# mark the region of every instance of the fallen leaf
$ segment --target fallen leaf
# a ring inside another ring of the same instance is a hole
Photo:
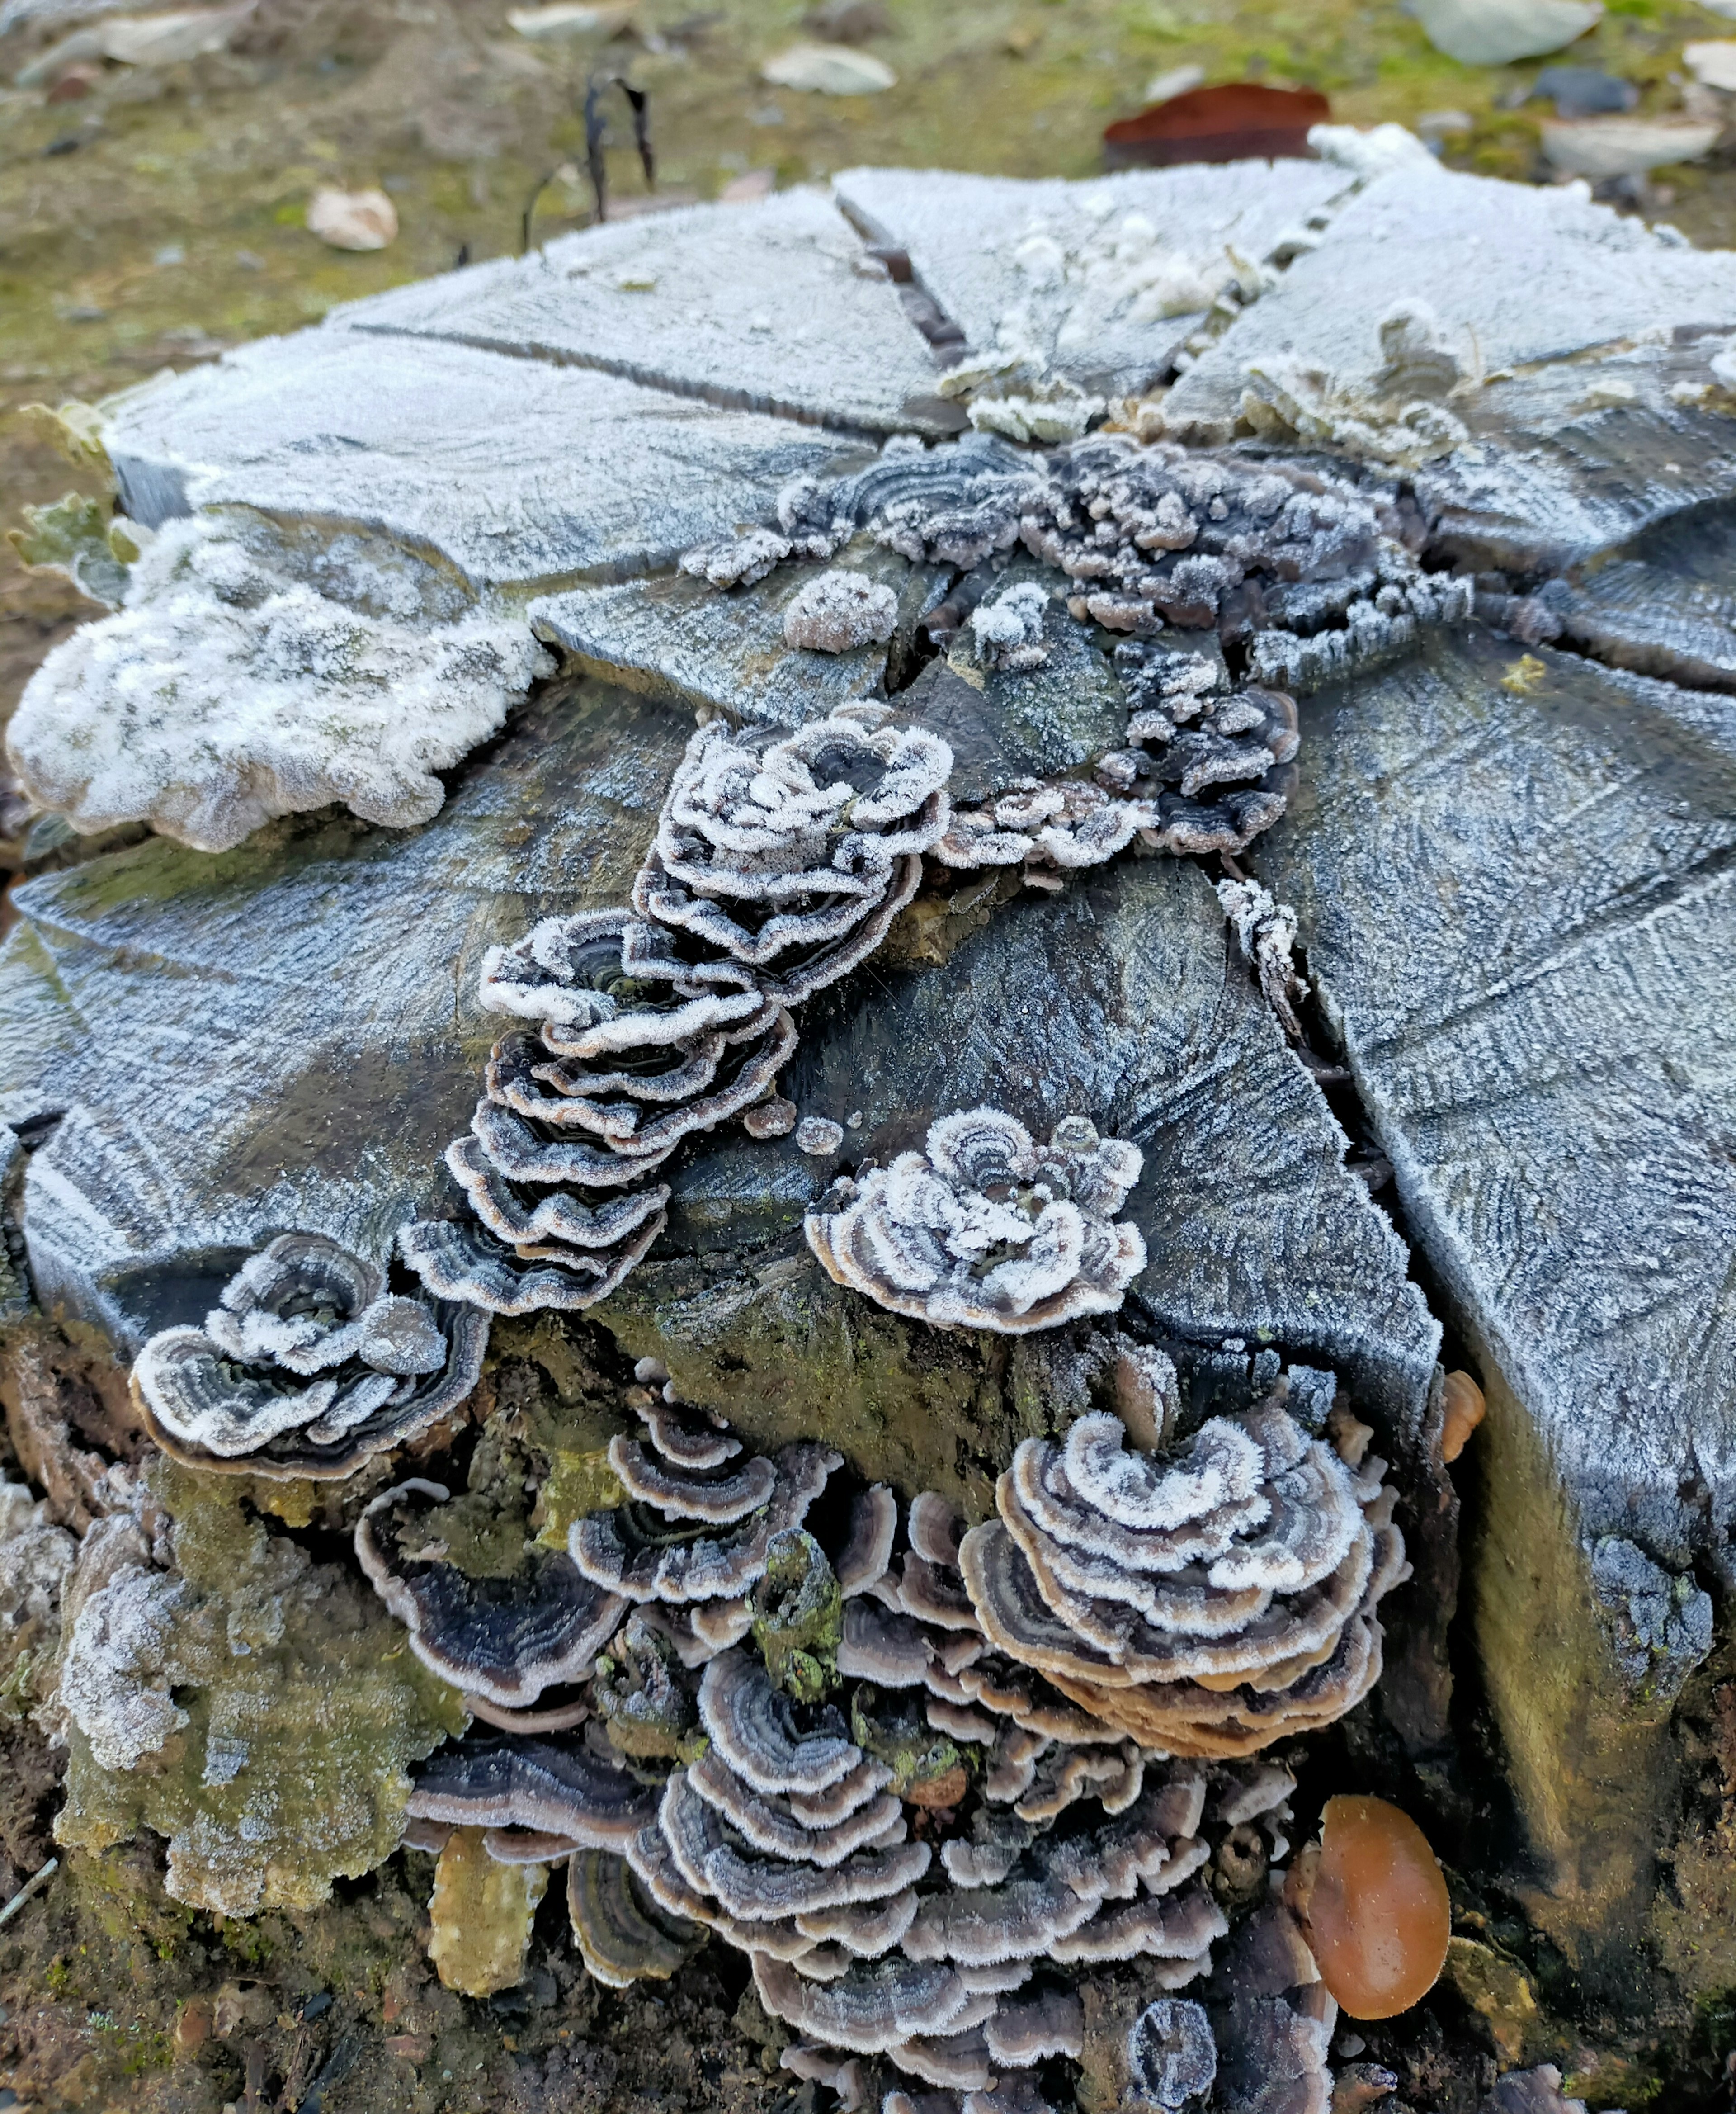
[[[1187,162],[1222,162],[1256,157],[1300,157],[1307,154],[1309,129],[1331,118],[1327,98],[1316,90],[1281,89],[1249,81],[1189,89],[1108,126],[1103,135],[1107,167],[1167,166]]]
[[[309,231],[331,247],[353,251],[372,251],[386,248],[399,232],[396,211],[390,197],[378,189],[348,192],[324,187],[316,192],[307,210],[306,224]]]
[[[810,43],[793,46],[765,62],[761,77],[772,85],[840,96],[877,93],[894,87],[898,78],[892,68],[874,56],[843,45]]]

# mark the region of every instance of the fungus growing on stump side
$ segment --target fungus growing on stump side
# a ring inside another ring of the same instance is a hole
[[[415,1478],[383,1493],[364,1510],[354,1535],[358,1562],[387,1606],[405,1624],[417,1659],[467,1694],[511,1712],[525,1709],[549,1686],[587,1681],[598,1653],[615,1631],[629,1604],[585,1580],[567,1555],[532,1553],[527,1575],[473,1578],[450,1561],[439,1535],[439,1510],[450,1499],[445,1485]]]
[[[1012,1116],[987,1106],[940,1118],[930,1128],[925,1151],[899,1154],[888,1169],[871,1169],[858,1182],[840,1181],[803,1221],[809,1242],[830,1276],[890,1310],[939,1325],[1015,1333],[1053,1326],[1084,1315],[1112,1311],[1146,1261],[1143,1239],[1133,1225],[1111,1222],[1138,1178],[1142,1157],[1135,1146],[1100,1136],[1085,1118],[1065,1118],[1040,1147]]]
[[[936,2103],[1023,2114],[1044,2106],[1038,2067],[1085,2059],[1093,1977],[1135,1961],[1144,1987],[1175,1993],[1202,1977],[1231,1924],[1212,1888],[1245,1900],[1287,1855],[1292,1775],[1281,1766],[1204,1768],[1143,1748],[998,1646],[971,1595],[973,1535],[938,1494],[919,1493],[904,1514],[884,1485],[861,1492],[823,1540],[794,1524],[769,1530],[793,1487],[805,1512],[838,1459],[808,1446],[761,1462],[717,1418],[680,1401],[662,1366],[646,1359],[635,1370],[644,1438],[611,1442],[610,1465],[631,1495],[569,1531],[591,1587],[639,1603],[595,1662],[583,1729],[568,1734],[473,1732],[423,1766],[409,1800],[410,1827],[432,1846],[473,1837],[496,1864],[539,1869],[566,1860],[569,1910],[587,1967],[612,1986],[672,1974],[706,1930],[748,1956],[761,2002],[802,2037],[791,2066],[866,2104]],[[1208,1586],[1213,1563],[1253,1566],[1274,1601],[1328,1559],[1321,1545],[1364,1531],[1356,1481],[1335,1453],[1319,1462],[1297,1427],[1279,1470],[1265,1453],[1286,1387],[1240,1419],[1215,1418],[1160,1462],[1126,1451],[1118,1417],[1084,1416],[1068,1434],[1076,1473],[1041,1486],[1174,1560],[1141,1574],[1140,1592]],[[1210,2076],[1211,2045],[1196,2006],[1156,2005],[1125,2062],[1151,2107],[1177,2107]],[[1286,1907],[1275,1930],[1283,2002],[1236,1985],[1255,2042],[1284,2059],[1309,2048],[1319,2016],[1289,2002],[1318,1972]],[[437,1517],[438,1486],[404,1485],[377,1501],[363,1525],[397,1575],[438,1561],[423,1526]],[[1153,1431],[1168,1426],[1176,1379],[1161,1355],[1118,1336],[1100,1364]],[[1291,1375],[1299,1412],[1323,1423],[1332,1397],[1323,1375]],[[1349,1451],[1366,1444],[1366,1429],[1336,1413]],[[1272,1965],[1254,1947],[1254,1979]]]
[[[1136,2089],[1151,2107],[1170,2113],[1209,2092],[1217,2075],[1217,2047],[1206,2013],[1199,2005],[1189,2000],[1163,1997],[1141,2011],[1128,2036],[1127,2063]]]
[[[1407,1573],[1382,1462],[1363,1459],[1368,1430],[1336,1413],[1337,1447],[1313,1435],[1286,1407],[1300,1370],[1243,1416],[1212,1418],[1165,1458],[1127,1450],[1122,1421],[1103,1412],[1080,1417],[1062,1442],[1026,1440],[996,1485],[999,1518],[971,1530],[960,1550],[965,1581],[986,1637],[1009,1658],[1033,1668],[1103,1725],[1169,1753],[1224,1758],[1252,1754],[1281,1736],[1336,1718],[1366,1694],[1380,1672],[1379,1598]],[[1321,1398],[1297,1390],[1304,1414]]]
[[[1318,1855],[1298,1860],[1296,1905],[1323,1982],[1343,2011],[1355,2020],[1382,2020],[1408,2009],[1434,1985],[1445,1962],[1450,1932],[1450,1909],[1445,1878],[1425,1836],[1408,1814],[1384,1800],[1368,1796],[1336,1796],[1326,1801]]]
[[[488,1318],[463,1306],[390,1294],[383,1271],[319,1233],[281,1234],[240,1267],[200,1328],[171,1327],[148,1338],[134,1362],[131,1391],[152,1436],[164,1452],[191,1467],[277,1478],[343,1479],[370,1457],[424,1434],[458,1408],[475,1387],[488,1336]]]
[[[573,1851],[568,1860],[568,1903],[572,1930],[587,1970],[606,1986],[619,1988],[641,1979],[668,1980],[705,1940],[703,1928],[662,1909],[652,1898],[622,1857],[597,1849]]]
[[[699,1604],[742,1604],[740,1619],[726,1625],[738,1637],[753,1619],[743,1598],[765,1574],[774,1540],[801,1524],[843,1457],[815,1444],[797,1441],[770,1457],[738,1465],[739,1443],[674,1401],[666,1383],[664,1399],[645,1410],[648,1444],[617,1438],[610,1442],[609,1460],[630,1493],[628,1503],[577,1519],[568,1531],[568,1550],[582,1575],[593,1585],[637,1603],[657,1602],[683,1613],[695,1663],[732,1640],[700,1625]]]

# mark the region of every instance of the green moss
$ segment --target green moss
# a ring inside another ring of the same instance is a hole
[[[917,1704],[908,1696],[884,1697],[865,1682],[856,1688],[851,1699],[851,1737],[863,1751],[886,1764],[893,1773],[889,1788],[896,1796],[921,1805],[935,1802],[925,1794],[937,1787],[949,1788],[955,1779],[961,1791],[967,1769],[963,1753],[948,1737],[930,1728]]]
[[[842,1635],[843,1600],[839,1584],[817,1541],[803,1530],[793,1529],[779,1534],[770,1542],[765,1573],[750,1591],[749,1604],[753,1614],[752,1634],[772,1681],[799,1703],[817,1703],[838,1684],[837,1656]]]
[[[167,1672],[189,1723],[125,1773],[103,1769],[77,1727],[70,1733],[66,1803],[55,1825],[60,1842],[99,1853],[147,1826],[168,1839],[168,1892],[180,1901],[236,1916],[275,1906],[313,1908],[328,1897],[333,1878],[371,1870],[396,1846],[409,1788],[409,1766],[466,1723],[460,1697],[421,1667],[377,1599],[345,1569],[315,1565],[295,1541],[269,1533],[231,1482],[159,1462],[149,1471],[153,1495],[173,1518],[176,1563],[198,1597],[171,1638]]]

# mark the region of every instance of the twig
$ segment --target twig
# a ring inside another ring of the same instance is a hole
[[[39,1871],[21,1888],[0,1910],[0,1925],[4,1925],[44,1888],[58,1867],[58,1857],[51,1857]]]

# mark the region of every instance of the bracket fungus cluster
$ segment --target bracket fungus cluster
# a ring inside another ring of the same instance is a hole
[[[808,1241],[831,1277],[888,1308],[940,1326],[964,1326],[1013,1333],[1053,1327],[1080,1316],[1112,1311],[1146,1261],[1144,1241],[1135,1227],[1112,1220],[1138,1178],[1142,1155],[1130,1143],[1102,1137],[1086,1118],[1063,1118],[1043,1146],[1009,1114],[985,1106],[942,1117],[930,1127],[923,1152],[908,1151],[854,1179],[841,1178],[804,1221]]]
[[[608,1444],[620,1500],[573,1521],[566,1550],[502,1581],[468,1581],[444,1562],[442,1487],[417,1480],[375,1498],[356,1531],[360,1560],[426,1665],[458,1683],[485,1723],[422,1766],[409,1805],[415,1840],[440,1851],[455,1902],[478,1852],[503,1865],[566,1864],[568,1913],[587,1968],[610,1985],[668,1978],[710,1933],[747,1956],[761,2003],[797,2033],[784,2066],[832,2087],[845,2107],[1044,2114],[1066,2066],[1090,2060],[1094,2016],[1121,2018],[1112,2055],[1141,2104],[1179,2110],[1212,2089],[1232,2016],[1272,2045],[1314,2048],[1319,2018],[1266,1992],[1264,1952],[1221,1986],[1211,1960],[1236,1911],[1272,1897],[1291,1851],[1292,1775],[1254,1750],[1346,1709],[1364,1691],[1378,1644],[1371,1608],[1401,1558],[1379,1468],[1325,1375],[1295,1369],[1240,1416],[1210,1416],[1179,1441],[1176,1375],[1160,1352],[1118,1338],[1130,1374],[1129,1421],[1159,1452],[1130,1446],[1120,1418],[1088,1411],[1058,1441],[1027,1441],[1000,1484],[998,1519],[973,1528],[930,1491],[903,1506],[883,1484],[819,1504],[841,1457],[811,1442],[757,1456],[715,1416],[681,1400],[660,1366],[642,1360],[632,1395],[642,1433]],[[1136,2020],[1090,1994],[1094,1978],[1132,1975],[1146,2002]],[[1286,1909],[1285,1990],[1318,1978],[1291,1961],[1301,1927]]]
[[[144,1343],[133,1367],[132,1393],[151,1435],[166,1453],[190,1467],[280,1478],[342,1479],[369,1457],[430,1431],[469,1397],[480,1372],[488,1333],[488,1317],[464,1305],[388,1293],[384,1272],[322,1235],[296,1232],[279,1236],[247,1261],[226,1285],[202,1327],[176,1327],[158,1332]]]
[[[1134,843],[1176,854],[1240,851],[1285,812],[1300,734],[1293,691],[1313,688],[1410,644],[1421,625],[1460,621],[1472,612],[1472,582],[1425,571],[1417,560],[1418,524],[1396,488],[1351,483],[1315,465],[1137,442],[1128,434],[1099,432],[1037,455],[980,435],[927,451],[894,440],[870,468],[829,483],[803,477],[779,496],[779,525],[689,553],[687,569],[722,588],[757,581],[783,561],[825,558],[862,532],[915,563],[956,567],[979,583],[960,589],[979,665],[987,670],[1027,675],[1048,664],[1043,588],[1026,580],[996,593],[989,584],[1016,545],[1063,577],[1069,615],[1115,640],[1113,661],[1131,706],[1124,746],[1095,759],[1093,777],[1017,778],[955,813],[935,856],[954,868],[1021,865],[1036,885],[1058,886],[1067,871],[1100,863]],[[834,578],[826,573],[800,591],[792,609]]]
[[[921,880],[923,855],[946,830],[951,750],[932,734],[885,725],[883,707],[847,708],[786,735],[735,731],[717,720],[699,729],[673,776],[631,907],[543,920],[517,947],[491,949],[482,971],[482,1004],[528,1023],[495,1045],[469,1136],[454,1142],[445,1157],[468,1209],[464,1218],[416,1221],[400,1236],[404,1257],[435,1293],[500,1313],[586,1307],[616,1287],[663,1229],[669,1187],[654,1178],[680,1142],[731,1117],[783,1114],[772,1085],[797,1045],[791,1010],[872,953]]]
[[[1130,1737],[1171,1753],[1217,1758],[1251,1755],[1280,1737],[1335,1720],[1369,1692],[1382,1666],[1378,1600],[1408,1574],[1384,1462],[1366,1453],[1371,1431],[1332,1402],[1331,1376],[1296,1368],[1249,1412],[1208,1419],[1167,1460],[1126,1448],[1122,1421],[1103,1412],[1080,1417],[1061,1441],[1025,1440],[997,1484],[998,1518],[972,1529],[960,1548],[960,1567],[985,1635],[1012,1660],[1039,1671],[1062,1694]]]

